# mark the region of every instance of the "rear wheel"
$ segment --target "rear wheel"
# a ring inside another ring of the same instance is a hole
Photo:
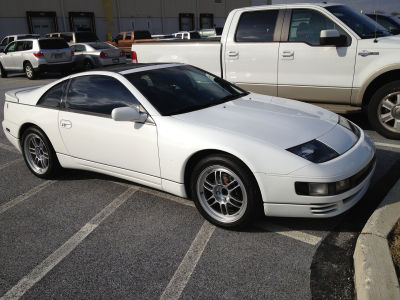
[[[22,138],[22,150],[24,159],[30,171],[35,175],[41,178],[45,178],[49,179],[53,177],[56,173],[60,167],[56,154],[50,142],[46,136],[42,131],[35,127],[31,127],[24,131]]]
[[[0,74],[1,78],[7,78],[7,71],[5,71],[1,63],[0,65]]]
[[[90,70],[94,68],[92,67],[94,67],[92,62],[88,59],[87,58],[84,62],[83,66],[85,70]]]
[[[31,64],[32,63],[26,62],[28,63],[25,63],[24,67],[24,71],[28,79],[32,80],[36,78],[37,77],[37,73],[33,68]]]
[[[400,81],[393,81],[383,86],[374,93],[368,106],[368,117],[371,124],[377,132],[386,137],[392,139],[400,139]]]
[[[216,155],[204,158],[197,164],[193,171],[191,178],[191,191],[196,206],[200,212],[207,220],[216,225],[226,228],[241,228],[247,225],[257,217],[262,210],[261,199],[258,186],[251,171],[242,163],[227,155]]]

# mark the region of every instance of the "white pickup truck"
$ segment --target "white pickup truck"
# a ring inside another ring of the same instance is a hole
[[[244,89],[259,93],[311,102],[318,104],[335,104],[336,112],[345,112],[362,108],[366,109],[371,125],[379,132],[388,138],[400,139],[400,37],[392,35],[372,20],[343,5],[321,3],[317,4],[287,4],[249,7],[234,10],[229,14],[220,40],[186,41],[157,41],[132,44],[132,57],[137,57],[138,63],[157,62],[175,62],[188,63],[218,75],[229,81],[236,83]]]

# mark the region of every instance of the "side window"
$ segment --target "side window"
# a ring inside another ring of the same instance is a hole
[[[76,52],[81,52],[86,51],[85,47],[86,46],[77,44],[72,46],[71,45],[72,50]]]
[[[14,42],[8,45],[8,47],[4,50],[7,52],[14,52],[16,47],[16,42]]]
[[[3,39],[1,43],[1,46],[6,46],[8,43],[8,38],[7,37]]]
[[[332,21],[320,13],[316,11],[307,9],[297,9],[292,11],[292,16],[290,26],[289,37],[288,41],[299,42],[304,42],[308,44],[317,46],[320,45],[320,34],[321,30],[335,29],[342,31]]]
[[[9,43],[13,42],[14,41],[14,37],[9,37],[8,42]]]
[[[115,40],[122,40],[123,39],[123,35],[121,33],[119,34],[115,37]]]
[[[23,51],[23,45],[24,43],[20,41],[19,40],[16,44],[16,50],[14,51]]]
[[[272,42],[274,34],[276,21],[278,14],[278,10],[262,10],[258,11],[244,12],[240,17],[240,18],[235,36],[235,42]]]
[[[64,91],[67,84],[68,80],[66,80],[62,82],[57,84],[48,90],[39,100],[37,104],[39,106],[41,106],[53,108],[59,108]]]
[[[23,51],[31,50],[33,47],[33,42],[31,41],[24,41],[23,44]]]
[[[70,84],[66,103],[66,107],[69,109],[105,115],[111,115],[111,113],[114,108],[130,106],[139,106],[139,102],[123,84],[116,79],[108,76],[96,75],[84,76],[73,78]]]
[[[125,36],[125,40],[131,40],[132,39],[132,35],[131,32],[126,32]]]

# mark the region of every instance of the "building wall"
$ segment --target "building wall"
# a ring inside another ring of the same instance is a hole
[[[70,31],[70,27],[69,12],[90,12],[94,13],[95,21],[95,29],[97,34],[101,40],[107,40],[107,32],[111,33],[113,36],[120,31],[133,30],[149,30],[152,34],[171,33],[179,31],[179,13],[190,13],[194,14],[195,28],[199,30],[199,17],[201,13],[208,13],[213,14],[215,27],[222,27],[227,16],[231,10],[236,8],[254,5],[269,4],[270,0],[145,0],[51,0],[13,0],[12,5],[7,1],[0,1],[0,38],[8,34],[25,33],[29,32],[27,17],[27,11],[32,11],[55,12],[57,17],[58,31]]]

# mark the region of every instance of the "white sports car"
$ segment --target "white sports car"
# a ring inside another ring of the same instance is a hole
[[[333,113],[315,106],[286,99],[249,93],[230,83],[207,72],[189,65],[175,64],[141,64],[101,71],[92,71],[71,75],[44,86],[6,92],[3,129],[10,142],[21,151],[28,167],[37,176],[50,179],[60,167],[90,170],[122,178],[184,197],[192,198],[202,215],[212,223],[225,227],[240,227],[251,221],[256,214],[262,212],[268,216],[303,217],[331,217],[346,211],[362,198],[368,188],[375,166],[375,147],[367,135],[353,123]]]

